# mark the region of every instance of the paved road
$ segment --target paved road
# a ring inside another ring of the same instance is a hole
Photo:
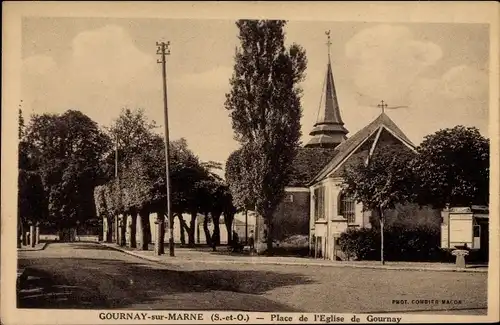
[[[405,312],[425,313],[431,309],[433,313],[476,314],[486,314],[487,273],[477,273],[405,271],[371,269],[304,267],[298,266],[191,263],[164,265],[140,259],[94,243],[53,243],[43,251],[19,252],[19,266],[27,269],[29,278],[18,294],[18,305],[22,308],[79,308],[162,309],[272,311],[342,312],[346,313]],[[407,304],[396,304],[393,300],[404,300]],[[440,300],[431,304],[427,300]]]

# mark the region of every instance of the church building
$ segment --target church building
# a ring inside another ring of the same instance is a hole
[[[317,120],[310,133],[311,139],[300,149],[296,158],[293,163],[292,180],[285,189],[286,194],[275,215],[275,228],[280,229],[282,233],[276,237],[291,235],[292,232],[308,235],[310,251],[317,257],[334,260],[342,255],[338,246],[338,239],[341,233],[350,227],[370,227],[370,211],[364,211],[362,206],[343,193],[341,187],[343,169],[352,159],[362,157],[367,162],[377,146],[384,144],[401,144],[415,151],[415,146],[391,119],[384,113],[385,103],[381,103],[382,112],[379,116],[353,135],[348,136],[348,129],[344,126],[337,98],[329,50],[328,59],[320,109]],[[328,46],[330,46],[330,37],[328,32]]]

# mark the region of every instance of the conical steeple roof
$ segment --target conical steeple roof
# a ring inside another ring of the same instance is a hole
[[[344,126],[341,116],[332,71],[329,46],[331,45],[329,33],[327,31],[328,41],[328,61],[324,86],[318,114],[318,118],[310,134],[313,138],[304,147],[316,147],[333,148],[345,140],[348,131]]]

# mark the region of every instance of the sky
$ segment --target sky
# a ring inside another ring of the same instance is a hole
[[[229,82],[233,69],[235,48],[239,43],[234,20],[169,19],[136,18],[132,19],[104,18],[54,18],[30,17],[22,19],[22,71],[21,88],[24,114],[61,113],[69,109],[80,110],[102,126],[109,126],[123,108],[142,108],[149,119],[155,120],[160,127],[157,132],[163,133],[163,105],[161,66],[157,64],[156,41],[170,41],[171,55],[167,57],[169,123],[171,140],[186,137],[189,147],[204,161],[212,160],[224,163],[231,152],[239,147],[234,139],[229,113],[224,107],[225,95],[229,90]],[[331,30],[331,61],[342,119],[351,136],[381,113],[377,105],[382,99],[390,106],[406,106],[385,111],[417,146],[425,135],[459,124],[478,127],[483,135],[488,136],[488,118],[489,30],[486,24],[431,23],[387,24],[362,22],[289,21],[286,30],[286,44],[297,43],[305,49],[308,61],[305,80],[301,85],[304,91],[302,99],[302,142],[306,143],[317,116],[327,62],[326,30]]]

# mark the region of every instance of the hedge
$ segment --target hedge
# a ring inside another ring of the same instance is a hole
[[[418,226],[410,228],[399,226],[394,226],[384,230],[384,254],[385,260],[400,261],[428,261],[441,259],[443,255],[439,247],[440,243],[440,234],[438,229],[426,226]],[[340,235],[339,244],[341,249],[348,259],[365,260],[380,260],[380,230],[372,228],[359,228],[357,229],[349,229]]]

